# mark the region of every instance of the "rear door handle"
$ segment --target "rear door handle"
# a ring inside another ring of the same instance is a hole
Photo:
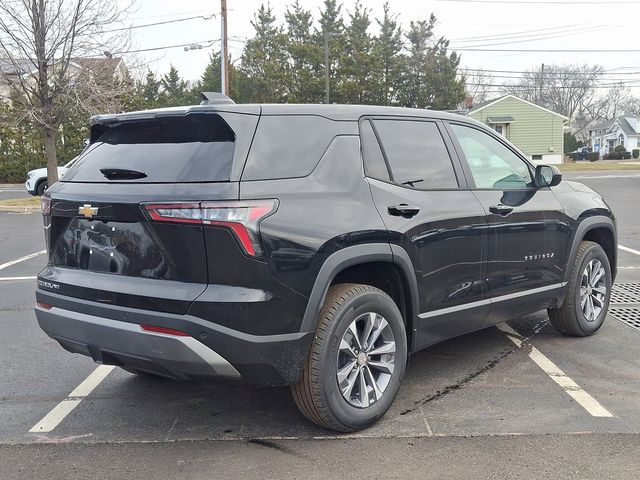
[[[491,213],[503,216],[506,216],[513,212],[513,207],[506,206],[502,204],[497,204],[499,205],[490,206],[489,209]]]
[[[406,204],[401,204],[397,205],[388,207],[388,214],[395,216],[401,216],[405,218],[411,218],[420,212],[420,208],[415,206],[410,206]]]

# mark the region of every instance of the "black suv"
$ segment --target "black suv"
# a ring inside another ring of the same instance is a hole
[[[581,184],[563,181],[556,167],[536,166],[501,136],[476,121],[453,114],[389,107],[326,105],[241,105],[215,100],[204,105],[93,117],[89,147],[64,177],[43,196],[43,211],[49,259],[38,279],[36,317],[42,329],[66,349],[135,373],[184,379],[227,378],[265,385],[291,385],[295,402],[309,420],[330,429],[347,432],[365,428],[385,414],[399,389],[410,354],[438,342],[546,308],[553,324],[564,334],[580,336],[595,334],[605,319],[616,268],[616,228],[613,213],[599,194]]]

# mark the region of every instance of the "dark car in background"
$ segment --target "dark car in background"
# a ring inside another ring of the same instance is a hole
[[[337,431],[353,431],[367,427],[385,414],[398,392],[410,355],[438,342],[546,308],[558,331],[580,337],[596,333],[605,319],[616,270],[616,227],[613,213],[599,194],[581,184],[562,180],[556,167],[534,166],[502,137],[478,122],[456,115],[423,110],[368,106],[316,105],[238,105],[217,98],[202,105],[93,117],[90,144],[66,175],[47,191],[42,201],[49,260],[38,279],[36,315],[41,328],[68,350],[133,372],[182,379],[229,379],[264,385],[292,385],[294,400],[308,420]]]

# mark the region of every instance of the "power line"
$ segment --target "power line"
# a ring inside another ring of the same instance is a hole
[[[186,47],[193,45],[199,44],[203,44],[203,48],[207,48],[220,41],[220,39],[212,39],[210,40],[198,41],[181,44],[164,46],[133,50],[122,51],[118,52],[109,52],[114,55],[121,54],[135,53],[152,51],[163,50]]]
[[[459,67],[463,70],[468,71],[480,72],[487,73],[485,72],[494,73],[510,73],[514,74],[535,73],[535,70],[499,70],[493,69],[473,68]],[[635,75],[640,74],[640,71],[634,72],[614,72],[618,69],[612,69],[608,70],[605,70],[599,74],[606,75]],[[640,67],[627,67],[630,68],[640,68]]]
[[[515,44],[516,43],[523,43],[537,41],[583,34],[610,29],[616,26],[601,26],[599,27],[590,27],[586,29],[576,30],[568,32],[564,32],[550,33],[530,38],[516,39],[512,40],[502,39],[507,41],[474,45],[466,45],[464,48],[476,48],[494,46]],[[452,49],[457,50],[462,50],[463,48],[458,48],[455,46],[451,46]]]
[[[108,30],[103,31],[100,33],[109,33],[121,31],[130,30],[149,27],[187,21],[195,19],[202,19],[206,21],[215,17],[215,14],[212,14],[208,16],[201,15],[182,18],[152,23],[119,28]]]
[[[636,53],[640,52],[640,49],[500,49],[478,48],[468,48],[465,47],[461,48],[453,48],[454,50],[476,52],[495,52],[528,53]]]
[[[449,39],[453,42],[464,41],[464,42],[468,41],[479,40],[486,41],[494,39],[499,39],[499,37],[505,37],[528,34],[536,34],[540,32],[545,32],[549,33],[550,30],[562,30],[571,28],[576,27],[581,27],[587,24],[570,24],[570,25],[551,27],[544,28],[540,29],[528,30],[516,32],[511,32],[502,34],[486,35],[482,36],[468,37],[455,38]]]
[[[538,88],[533,85],[504,84],[492,84],[470,83],[464,84],[469,87],[496,87],[508,89],[523,89],[532,90]],[[619,84],[599,84],[589,87],[595,89],[609,89],[616,86],[619,86]],[[561,85],[557,86],[553,85],[552,89],[572,89],[577,88],[574,86],[565,86]],[[624,85],[631,88],[640,87],[640,84],[636,84],[632,85]]]
[[[580,0],[576,1],[564,0],[435,0],[439,2],[460,3],[493,4],[530,4],[539,5],[537,4],[574,5],[580,6],[589,5],[605,5],[616,4],[639,5],[640,1],[626,0],[604,0],[588,1]]]

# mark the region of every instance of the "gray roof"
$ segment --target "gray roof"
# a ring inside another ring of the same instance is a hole
[[[640,119],[636,117],[620,117],[616,119],[618,120],[624,132],[628,135],[640,135]]]
[[[640,135],[640,117],[625,117],[621,116],[596,125],[589,128],[590,131],[602,130],[609,131],[614,125],[617,121],[620,125],[621,128],[626,135],[635,136]]]

